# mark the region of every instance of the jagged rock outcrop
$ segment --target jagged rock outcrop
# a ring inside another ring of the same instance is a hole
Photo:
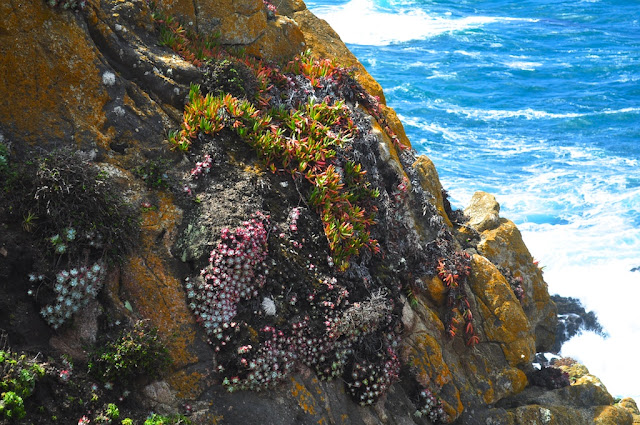
[[[0,66],[6,78],[0,81],[0,142],[10,147],[12,160],[23,163],[31,152],[67,146],[89,153],[104,175],[118,184],[124,199],[142,207],[140,233],[135,246],[120,263],[111,265],[99,302],[92,303],[89,316],[75,315],[73,323],[54,332],[40,319],[37,302],[27,296],[28,274],[42,252],[33,240],[52,237],[29,231],[25,218],[12,215],[13,206],[0,203],[3,232],[0,236],[0,280],[5,281],[1,323],[15,349],[71,354],[79,363],[87,359],[83,347],[103,331],[108,316],[120,322],[147,319],[166,339],[173,366],[161,379],[144,387],[135,402],[147,409],[175,411],[187,403],[195,423],[250,424],[424,424],[435,407],[421,389],[437,394],[449,419],[458,423],[530,424],[537,423],[630,423],[637,410],[630,401],[616,405],[604,387],[591,375],[578,376],[572,386],[551,391],[529,386],[527,376],[536,352],[550,349],[554,342],[556,311],[540,271],[512,221],[499,217],[499,205],[490,194],[476,193],[464,219],[450,209],[432,161],[413,152],[394,111],[385,107],[382,90],[324,21],[319,20],[298,0],[280,3],[280,14],[271,19],[262,0],[159,0],[163,12],[181,17],[187,28],[204,33],[219,32],[223,46],[243,47],[247,53],[271,60],[289,59],[308,46],[316,57],[330,57],[354,70],[357,81],[382,102],[376,111],[348,101],[344,111],[358,130],[334,161],[345,181],[347,163],[357,161],[367,173],[361,184],[379,192],[365,206],[376,212],[376,224],[370,226],[371,239],[377,239],[382,254],[362,248],[344,272],[333,264],[325,223],[304,193],[311,191],[311,183],[282,165],[272,174],[251,146],[230,128],[195,139],[188,154],[171,150],[166,135],[180,126],[190,84],[205,79],[202,70],[159,43],[149,4],[141,0],[90,0],[82,11],[57,10],[38,0],[27,3],[11,1],[0,4]],[[251,229],[264,227],[269,251],[264,267],[266,283],[237,305],[238,329],[221,345],[203,324],[207,317],[193,315],[195,298],[185,284],[187,276],[196,282],[214,281],[213,249],[258,210],[271,215]],[[301,358],[308,354],[312,360],[298,360],[281,375],[289,360],[275,363],[269,371],[281,380],[264,392],[236,391],[223,372],[248,362],[237,356],[261,344],[266,350],[277,342],[264,336],[276,327],[299,338],[288,348]],[[379,375],[366,393],[357,388],[370,385],[360,374],[362,364],[399,375],[380,397],[372,395],[387,382]],[[313,322],[317,310],[342,303],[347,295],[333,296],[334,287],[346,290],[351,301],[328,319],[356,324],[340,326]],[[165,164],[159,179],[167,185],[149,186],[139,169],[150,164]],[[291,84],[327,96],[332,80],[317,86],[290,75]],[[312,344],[293,331],[315,325]],[[208,161],[209,173],[197,180],[194,165]],[[343,346],[327,348],[320,361],[313,353],[338,339]],[[357,398],[375,401],[374,406],[359,407]],[[350,337],[327,336],[337,328]],[[377,307],[368,317],[361,306]],[[343,379],[322,380],[334,372]]]
[[[598,321],[596,314],[592,311],[587,312],[578,299],[570,297],[563,297],[556,294],[551,297],[557,307],[558,313],[558,325],[556,335],[556,339],[551,351],[555,353],[560,352],[562,344],[580,332],[585,331],[590,331],[606,337],[606,334]]]

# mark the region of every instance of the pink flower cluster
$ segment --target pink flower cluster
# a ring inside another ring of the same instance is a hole
[[[277,14],[277,9],[271,2],[267,0],[263,0],[263,2],[269,12],[274,15]]]
[[[296,232],[298,230],[297,223],[298,220],[300,216],[300,208],[293,208],[289,214],[288,218],[289,222],[289,228],[292,232]]]
[[[207,174],[211,170],[212,164],[212,159],[209,154],[205,154],[203,160],[196,162],[196,167],[191,170],[190,174],[191,178],[196,179],[203,174]]]
[[[252,298],[258,294],[258,289],[264,285],[266,279],[267,267],[264,261],[267,255],[267,233],[264,223],[268,223],[269,217],[257,212],[250,221],[246,221],[239,227],[232,231],[226,228],[221,231],[221,241],[211,253],[209,260],[209,266],[202,270],[199,277],[192,282],[188,279],[186,284],[187,296],[191,300],[190,305],[199,322],[203,325],[207,333],[221,341],[223,337],[223,330],[228,329],[237,312],[237,305],[240,300]],[[221,345],[226,345],[224,340]]]

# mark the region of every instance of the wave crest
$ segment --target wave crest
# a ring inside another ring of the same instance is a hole
[[[377,8],[372,0],[352,0],[346,4],[339,6],[313,8],[312,11],[319,17],[326,20],[340,35],[345,43],[363,45],[375,45],[379,46],[434,37],[445,33],[477,28],[493,23],[514,21],[537,22],[536,19],[482,16],[471,16],[460,18],[442,17],[432,16],[419,9],[402,9],[392,12]]]

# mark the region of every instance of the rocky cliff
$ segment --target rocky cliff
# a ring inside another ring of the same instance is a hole
[[[631,424],[639,411],[631,399],[616,404],[602,383],[584,368],[569,361],[535,372],[534,354],[552,349],[556,330],[556,311],[541,273],[512,222],[499,216],[499,206],[491,194],[477,193],[464,211],[452,211],[432,161],[414,152],[393,110],[386,107],[383,92],[330,27],[295,0],[273,4],[259,0],[35,0],[31,2],[12,0],[0,4],[0,94],[0,177],[4,196],[0,202],[1,349],[7,359],[24,351],[23,368],[34,383],[21,385],[24,415],[9,398],[2,399],[0,420],[21,423],[114,423],[112,403],[138,423],[305,424],[420,424],[433,423],[498,424]],[[3,394],[18,394],[13,367],[3,360]],[[149,411],[172,416],[150,423]],[[132,373],[121,359],[130,359],[141,373]],[[147,357],[129,354],[144,345]]]

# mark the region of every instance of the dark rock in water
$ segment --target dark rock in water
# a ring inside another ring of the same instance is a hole
[[[552,351],[556,353],[560,351],[562,344],[570,339],[581,331],[591,331],[603,336],[607,335],[598,321],[596,314],[592,311],[587,312],[584,307],[578,299],[570,297],[564,297],[557,295],[550,296],[557,306],[558,316],[558,325],[556,335],[556,340],[554,345]]]
[[[640,272],[640,266],[636,267],[635,267],[630,270],[632,272]]]

